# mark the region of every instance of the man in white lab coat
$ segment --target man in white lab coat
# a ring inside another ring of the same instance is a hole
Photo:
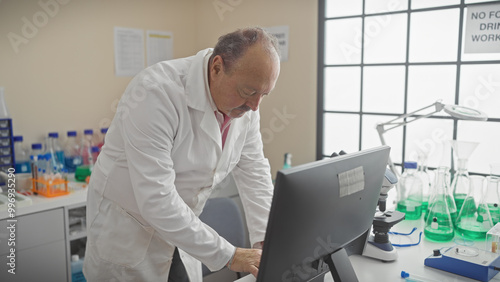
[[[213,271],[227,266],[234,271],[257,273],[261,254],[259,247],[263,242],[272,196],[272,185],[269,163],[264,156],[260,132],[258,107],[261,101],[274,87],[280,71],[278,50],[275,39],[259,28],[247,28],[222,36],[214,49],[202,50],[192,57],[161,62],[142,71],[131,81],[119,103],[118,110],[106,136],[105,145],[93,169],[88,192],[87,215],[88,234],[84,268],[84,273],[88,281],[202,281],[200,261]],[[215,185],[221,182],[231,171],[236,182],[245,211],[253,249],[236,248],[198,218]]]

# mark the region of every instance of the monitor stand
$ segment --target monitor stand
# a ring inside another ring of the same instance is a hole
[[[349,281],[350,282],[358,282],[358,280],[355,272],[350,261],[346,251],[343,247],[337,251],[331,254],[327,257],[326,262],[328,265],[333,278],[335,282]]]

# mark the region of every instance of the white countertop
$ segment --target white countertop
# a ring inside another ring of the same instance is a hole
[[[78,182],[70,182],[69,186],[70,194],[62,196],[52,197],[51,198],[38,195],[34,195],[28,196],[32,201],[31,205],[24,206],[20,206],[15,208],[15,215],[18,216],[34,213],[42,211],[47,210],[78,204],[86,202],[87,194],[86,184]],[[7,219],[9,216],[9,214],[5,208],[0,210],[0,220]]]

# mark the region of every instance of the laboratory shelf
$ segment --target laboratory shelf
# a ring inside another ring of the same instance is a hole
[[[76,240],[80,239],[88,237],[87,236],[87,235],[86,231],[82,231],[78,232],[75,233],[71,234],[70,233],[69,240],[70,241]]]

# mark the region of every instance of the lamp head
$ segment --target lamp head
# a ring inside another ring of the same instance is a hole
[[[487,115],[483,112],[472,108],[456,105],[443,105],[443,109],[446,113],[455,118],[463,120],[484,121],[488,119]]]

